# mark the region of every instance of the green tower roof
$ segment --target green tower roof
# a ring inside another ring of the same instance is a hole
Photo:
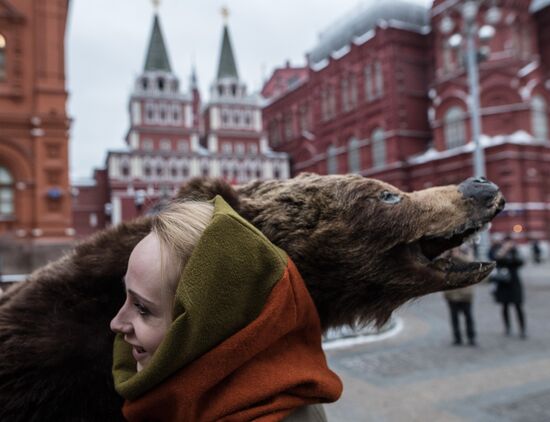
[[[146,71],[161,70],[171,72],[171,68],[161,30],[158,15],[155,14],[152,31],[145,63],[144,70]]]
[[[222,42],[222,46],[218,68],[217,79],[220,79],[226,77],[233,77],[238,79],[238,74],[235,61],[230,39],[229,33],[227,25],[224,25],[223,37]]]

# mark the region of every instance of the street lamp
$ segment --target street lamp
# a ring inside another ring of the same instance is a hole
[[[502,14],[499,8],[493,5],[488,9],[485,17],[487,24],[478,29],[477,19],[480,6],[483,0],[467,0],[462,3],[461,11],[463,22],[462,34],[456,33],[450,36],[448,42],[450,47],[457,50],[464,44],[465,48],[465,62],[467,70],[469,93],[469,106],[472,137],[474,144],[474,175],[478,178],[486,178],[484,150],[481,141],[481,119],[479,85],[479,72],[478,63],[488,57],[490,52],[488,44],[495,34],[495,29],[492,25],[498,23]],[[478,258],[486,259],[488,253],[489,245],[488,231],[482,231],[478,248]],[[445,16],[441,23],[440,29],[444,32],[450,33],[454,29],[454,24],[449,16]],[[477,38],[482,46],[478,49],[476,45]]]

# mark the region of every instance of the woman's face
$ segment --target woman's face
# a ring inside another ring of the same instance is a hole
[[[121,309],[111,322],[110,327],[114,332],[122,334],[126,342],[132,346],[132,354],[137,363],[137,372],[141,371],[147,364],[163,339],[171,322],[171,306],[162,299],[161,288],[161,262],[160,243],[158,238],[154,233],[150,233],[137,244],[130,256],[127,271],[124,277],[126,293],[126,300]],[[170,276],[167,271],[164,276]]]

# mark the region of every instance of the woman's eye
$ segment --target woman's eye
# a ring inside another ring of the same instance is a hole
[[[149,311],[145,306],[138,302],[137,301],[134,305],[140,315],[145,316],[149,315]]]
[[[384,191],[380,193],[380,199],[384,202],[390,204],[395,204],[399,203],[402,199],[400,195],[388,191]]]

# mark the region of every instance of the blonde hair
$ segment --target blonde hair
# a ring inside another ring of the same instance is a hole
[[[182,203],[172,203],[153,218],[151,232],[155,234],[159,239],[161,251],[161,288],[162,299],[173,306],[174,299],[177,287],[183,271],[189,260],[194,249],[208,224],[212,218],[214,207],[212,202],[184,202]]]

